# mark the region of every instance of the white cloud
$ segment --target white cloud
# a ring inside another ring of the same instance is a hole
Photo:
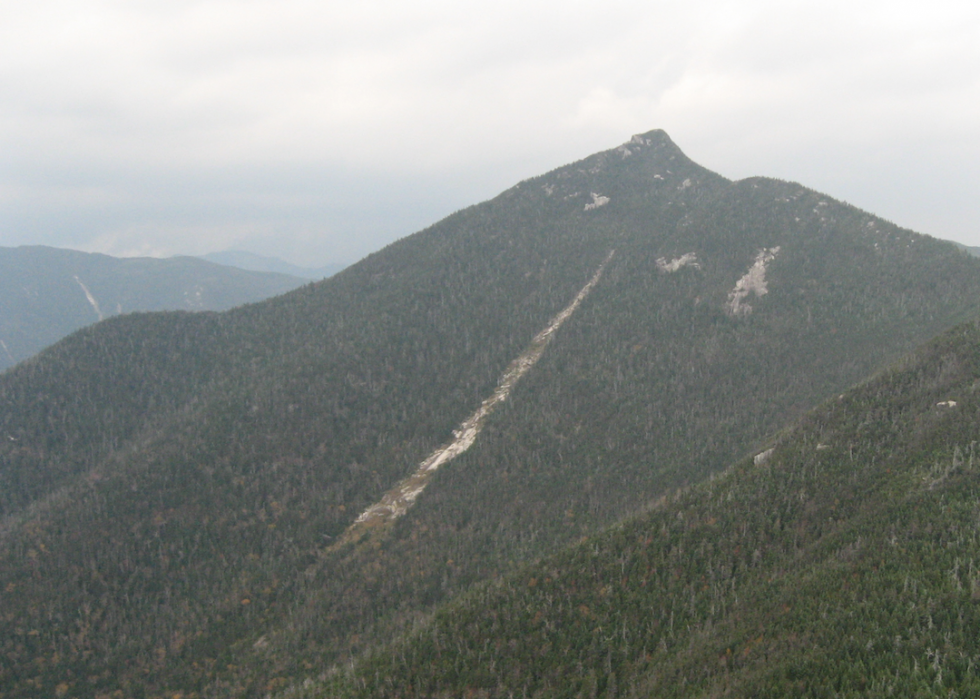
[[[925,187],[893,176],[896,169],[926,171],[958,193],[964,182],[977,183],[980,144],[980,8],[961,2],[844,2],[704,1],[689,3],[500,2],[478,8],[451,2],[180,1],[42,0],[0,8],[0,203],[13,206],[0,241],[9,245],[45,233],[28,223],[30,206],[59,210],[71,224],[61,244],[98,245],[145,235],[147,249],[171,249],[185,229],[223,243],[261,240],[263,235],[313,239],[364,237],[360,255],[426,214],[437,216],[526,177],[625,140],[630,134],[662,126],[696,160],[729,176],[766,174],[800,180],[839,196],[934,234],[980,239],[980,211],[966,194],[920,200]],[[317,203],[317,193],[284,191],[312,168],[358,181],[363,192],[347,190],[349,205]],[[263,173],[280,173],[283,184],[262,208],[251,185]],[[355,206],[385,201],[392,191],[388,219],[364,212],[378,233],[366,234]],[[424,205],[407,201],[411,178],[424,177],[430,186]],[[248,198],[249,217],[233,216],[229,200]],[[210,186],[182,192],[180,182],[209,179]],[[225,218],[205,217],[209,195]],[[328,210],[344,224],[316,220]]]

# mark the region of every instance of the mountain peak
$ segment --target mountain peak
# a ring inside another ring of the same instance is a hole
[[[614,148],[596,153],[582,159],[520,183],[502,194],[506,199],[515,195],[530,196],[530,201],[550,200],[555,206],[559,203],[586,212],[592,212],[608,204],[638,197],[647,200],[652,196],[670,201],[683,201],[730,183],[727,179],[694,162],[675,144],[664,130],[657,129],[634,135],[626,142]]]
[[[662,145],[667,145],[676,146],[665,130],[661,129],[654,129],[645,133],[633,135],[627,144],[652,146],[657,144]]]

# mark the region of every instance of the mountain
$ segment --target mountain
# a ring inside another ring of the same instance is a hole
[[[964,244],[954,241],[950,241],[959,248],[966,251],[971,254],[975,256],[980,256],[980,247],[976,246],[968,246]]]
[[[302,280],[284,275],[248,273],[186,257],[166,259],[140,258],[116,258],[105,255],[39,246],[24,246],[13,248],[0,248],[0,371],[34,354],[77,329],[111,316],[136,311],[176,310],[223,310],[286,292],[302,284]]]
[[[217,314],[156,313],[115,317],[75,334],[0,377],[0,691],[11,698],[63,691],[79,697],[105,695],[263,696],[366,653],[412,628],[459,595],[647,508],[664,495],[718,473],[806,413],[952,325],[980,315],[980,260],[947,243],[911,232],[794,183],[760,178],[732,182],[690,161],[664,132],[653,131],[623,145],[531,179],[392,245],[328,279],[267,301]]]
[[[199,256],[203,259],[218,264],[235,267],[246,270],[278,273],[306,279],[318,280],[330,277],[345,268],[346,264],[333,264],[314,268],[297,266],[275,257],[264,256],[244,251],[228,250]]]
[[[445,607],[414,633],[372,654],[349,670],[294,697],[591,696],[627,697],[968,696],[980,695],[980,566],[980,324],[973,322],[947,332],[908,360],[827,403],[716,478],[666,495],[647,513],[469,593]]]

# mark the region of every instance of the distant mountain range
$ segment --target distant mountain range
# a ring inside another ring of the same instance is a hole
[[[278,274],[248,272],[187,257],[165,259],[145,258],[115,258],[106,255],[40,246],[25,246],[13,248],[0,248],[0,371],[7,368],[82,327],[111,316],[138,311],[177,310],[223,310],[286,292],[305,283],[305,279]]]
[[[958,243],[954,243],[958,246],[972,254],[976,256],[980,256],[980,247],[974,246],[969,246]]]
[[[275,257],[269,257],[243,251],[228,250],[228,251],[210,253],[199,257],[213,263],[230,266],[252,271],[273,272],[307,279],[318,280],[332,276],[346,267],[346,264],[334,264],[313,268],[297,266]]]
[[[970,696],[979,634],[973,620],[975,499],[971,448],[980,438],[976,400],[980,259],[799,185],[763,177],[731,181],[690,161],[663,131],[655,131],[532,179],[387,247],[324,281],[223,313],[123,314],[79,331],[0,376],[0,692],[4,697],[195,696],[775,696],[921,692],[955,681],[960,696]],[[907,352],[965,321],[909,360]],[[889,366],[891,370],[852,392],[852,387]]]

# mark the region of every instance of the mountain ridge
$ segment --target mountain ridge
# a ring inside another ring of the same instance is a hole
[[[12,523],[0,538],[0,591],[6,589],[4,631],[34,629],[37,636],[11,635],[3,647],[0,686],[13,697],[69,681],[80,696],[103,693],[259,696],[377,646],[468,589],[633,514],[677,487],[694,483],[763,445],[772,433],[953,323],[980,313],[980,260],[795,184],[762,178],[732,182],[690,161],[663,132],[649,132],[628,143],[518,184],[487,202],[466,208],[323,281],[270,300],[219,314],[144,314],[112,320],[78,333],[0,378],[0,507]],[[603,277],[486,424],[472,447],[435,475],[410,510],[380,535],[334,547],[354,519],[419,467],[494,390],[508,366],[587,283],[611,248],[617,250]]]
[[[473,696],[500,697],[522,691],[534,696],[782,696],[865,695],[968,696],[980,687],[975,665],[980,575],[975,571],[980,397],[980,320],[948,331],[886,371],[808,413],[802,421],[771,438],[764,449],[704,483],[669,494],[647,512],[535,562],[497,582],[481,586],[439,610],[429,622],[315,685],[287,694],[299,697]]]
[[[147,258],[117,258],[106,255],[44,246],[22,246],[0,250],[0,371],[27,358],[81,327],[124,312],[164,310],[224,310],[245,303],[257,301],[297,288],[304,280],[282,275],[246,272],[187,257],[165,259]]]
[[[311,280],[318,280],[329,277],[340,271],[348,265],[343,263],[337,263],[316,267],[308,267],[295,265],[278,258],[261,255],[241,250],[225,250],[197,256],[201,259],[218,264],[235,267],[250,271],[273,272]]]

